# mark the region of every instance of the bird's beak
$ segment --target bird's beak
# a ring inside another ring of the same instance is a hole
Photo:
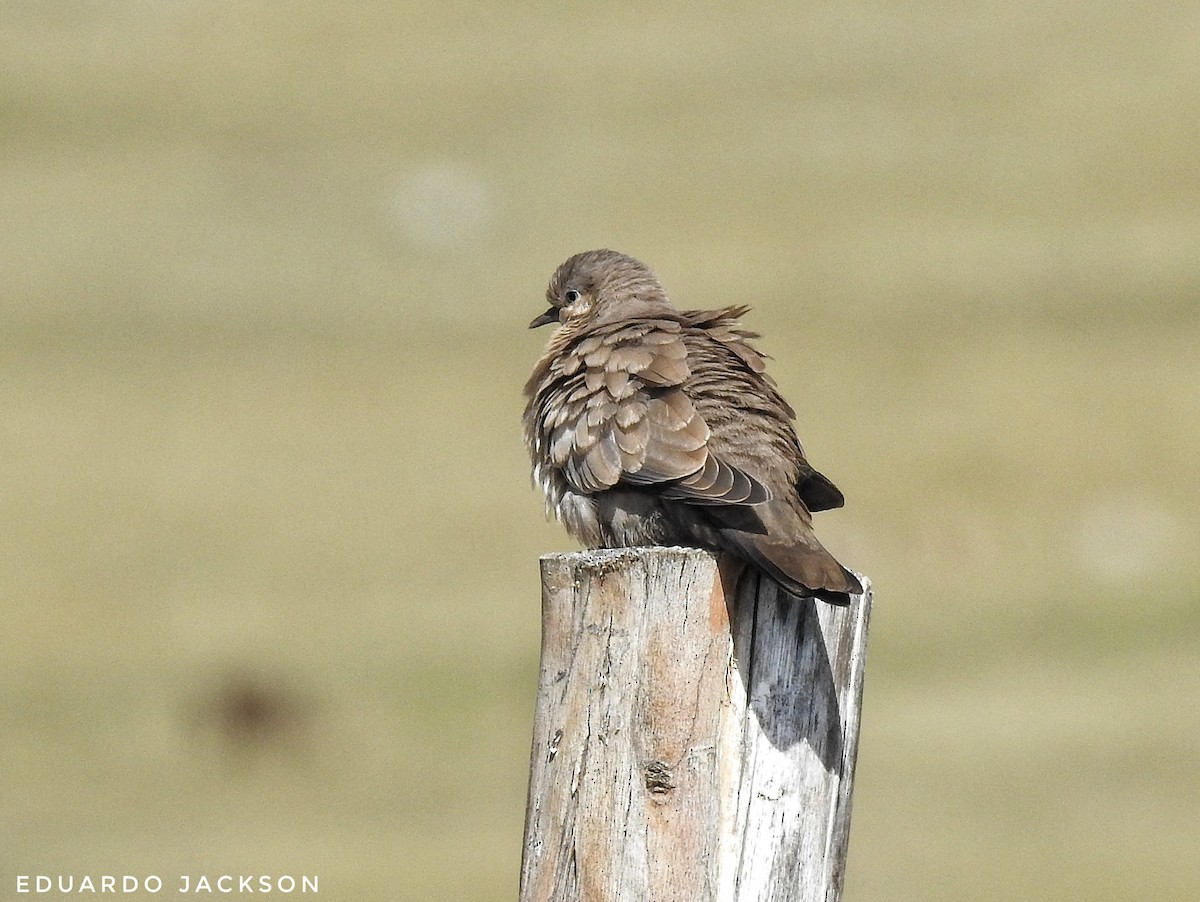
[[[560,316],[561,308],[552,305],[546,312],[538,316],[530,323],[529,328],[534,329],[555,322],[560,322]]]

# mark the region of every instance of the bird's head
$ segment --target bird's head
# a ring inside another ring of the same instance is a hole
[[[556,322],[572,330],[613,317],[626,317],[673,308],[656,276],[650,268],[636,259],[611,250],[593,250],[574,255],[559,266],[550,281],[546,295],[550,308],[530,322],[530,329]]]

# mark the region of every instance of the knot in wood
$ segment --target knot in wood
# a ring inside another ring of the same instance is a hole
[[[645,769],[645,784],[650,793],[665,794],[676,788],[671,767],[663,761],[656,760],[647,765]]]

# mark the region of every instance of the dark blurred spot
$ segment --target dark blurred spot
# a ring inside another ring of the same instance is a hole
[[[293,746],[303,738],[309,720],[311,705],[301,694],[284,680],[242,671],[236,671],[219,676],[200,705],[198,725],[203,731],[216,734],[227,747],[233,750],[249,750]]]

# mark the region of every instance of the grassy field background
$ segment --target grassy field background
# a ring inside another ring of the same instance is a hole
[[[850,502],[818,523],[829,545],[877,585],[846,900],[1191,900],[1200,896],[1200,516],[1200,115],[1200,15],[1193,4],[672,4],[216,3],[205,0],[25,1],[0,10],[1,358],[0,881],[7,898],[18,874],[319,874],[322,895],[335,900],[499,900],[515,898],[538,643],[538,553],[572,547],[530,487],[519,431],[520,389],[546,335],[526,331],[554,265],[578,250],[609,245],[650,262],[683,307],[748,303],[814,463],[843,487]]]

